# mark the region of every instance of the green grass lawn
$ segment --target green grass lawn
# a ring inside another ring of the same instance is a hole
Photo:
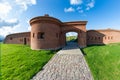
[[[31,50],[29,46],[23,45],[7,44],[1,44],[1,52],[2,50],[1,59],[1,66],[2,80],[30,80],[41,68],[42,70],[43,65],[45,65],[53,55],[54,55],[55,51],[51,51],[39,50],[40,51]]]
[[[86,48],[83,49],[83,50],[86,55],[85,57],[88,63],[93,75],[95,80],[120,80],[120,43],[116,44],[112,44],[101,46],[90,46]]]

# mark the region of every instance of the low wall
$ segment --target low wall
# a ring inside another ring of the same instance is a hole
[[[19,44],[30,45],[30,32],[22,32],[24,33],[19,33],[11,34],[7,36],[6,37],[4,41],[4,43],[9,44]]]
[[[87,45],[96,44],[103,44],[116,43],[120,42],[120,36],[119,38],[120,34],[120,31],[118,30],[107,29],[105,30],[88,30],[87,33]]]

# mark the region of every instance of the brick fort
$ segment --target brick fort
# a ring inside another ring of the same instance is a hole
[[[33,18],[30,21],[31,28],[31,32],[28,32],[18,33],[7,35],[4,41],[4,43],[9,44],[19,44],[30,45],[31,49],[35,50],[46,49],[51,49],[53,50],[61,48],[65,46],[66,44],[66,33],[69,32],[74,32],[78,33],[78,41],[77,41],[80,48],[86,47],[87,45],[98,44],[104,44],[115,43],[120,42],[120,30],[107,29],[101,30],[86,30],[86,27],[87,21],[78,21],[66,22],[62,22],[59,20],[46,14],[46,15]]]

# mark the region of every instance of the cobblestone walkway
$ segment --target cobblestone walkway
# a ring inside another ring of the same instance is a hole
[[[93,78],[89,69],[88,65],[87,65],[83,55],[79,48],[75,44],[71,43],[71,44],[65,47],[56,54],[54,56],[43,68],[43,70],[42,70],[35,75],[32,80],[93,80]]]

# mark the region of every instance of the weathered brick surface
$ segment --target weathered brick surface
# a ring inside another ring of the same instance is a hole
[[[93,78],[91,74],[90,70],[87,64],[81,51],[80,50],[77,46],[73,46],[73,42],[71,47],[69,46],[65,47],[56,54],[55,55],[43,68],[43,70],[42,70],[35,75],[32,80],[93,80]]]

